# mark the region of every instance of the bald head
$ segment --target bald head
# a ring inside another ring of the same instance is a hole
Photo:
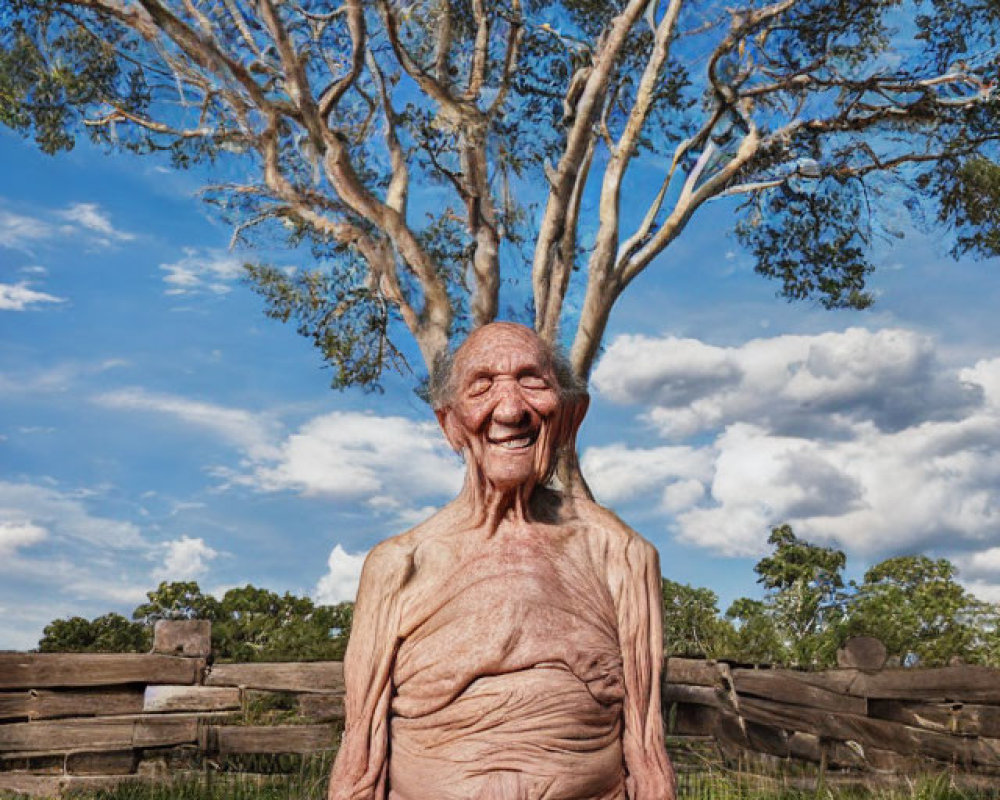
[[[431,372],[429,390],[432,407],[437,411],[450,404],[455,392],[455,378],[468,364],[471,359],[478,359],[492,352],[514,348],[532,353],[543,367],[551,372],[554,377],[560,396],[565,399],[586,395],[586,387],[574,374],[567,359],[560,351],[544,340],[532,329],[521,324],[501,321],[487,324],[476,329],[454,350],[440,355]]]

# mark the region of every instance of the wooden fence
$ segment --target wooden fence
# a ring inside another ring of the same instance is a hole
[[[210,630],[208,621],[182,621],[157,624],[152,654],[76,654],[0,653],[0,790],[52,797],[67,790],[102,786],[126,780],[156,779],[174,765],[209,764],[235,755],[256,754],[312,753],[335,748],[343,708],[343,670],[340,662],[210,664]],[[275,717],[292,718],[296,724],[265,724]]]
[[[340,662],[210,664],[209,625],[201,620],[158,624],[153,653],[135,655],[0,653],[0,789],[44,796],[126,780],[157,779],[180,768],[207,767],[250,754],[307,754],[335,748],[343,711],[343,676]],[[671,657],[666,670],[662,701],[671,750],[683,761],[683,751],[700,743],[731,763],[752,757],[780,764],[812,762],[824,771],[878,777],[949,768],[996,784],[1000,777],[1000,671],[964,665],[937,669],[863,669],[858,666],[813,673]]]

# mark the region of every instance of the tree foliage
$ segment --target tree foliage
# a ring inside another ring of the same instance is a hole
[[[719,616],[718,597],[711,589],[694,587],[664,578],[662,582],[663,612],[663,633],[664,649],[667,654],[679,656],[705,656],[711,658],[723,657],[730,653],[733,631],[731,625]]]
[[[585,0],[484,2],[480,0],[347,0],[336,7],[314,0],[0,0],[0,122],[34,139],[46,153],[69,149],[81,131],[109,148],[168,155],[178,168],[201,163],[227,179],[205,187],[204,195],[234,226],[234,241],[272,240],[275,234],[312,247],[316,264],[292,275],[259,265],[248,273],[272,316],[292,322],[322,350],[338,386],[377,386],[385,369],[408,370],[402,331],[411,333],[428,365],[460,330],[527,309],[542,337],[572,339],[571,362],[581,378],[589,374],[613,306],[626,287],[674,243],[697,213],[720,198],[735,198],[738,236],[783,296],[835,307],[868,305],[871,243],[892,230],[885,212],[905,204],[915,219],[955,231],[955,254],[995,255],[1000,247],[998,45],[1000,9],[995,2],[944,3],[939,0],[739,0]]]
[[[158,620],[206,619],[212,622],[212,648],[215,659],[229,661],[338,660],[342,658],[351,629],[353,604],[315,605],[311,599],[286,593],[282,595],[249,585],[228,590],[220,600],[203,592],[195,581],[183,582],[163,582],[147,594],[148,601],[135,608],[132,622],[117,614],[108,614],[90,621],[80,617],[56,620],[46,626],[39,648],[42,652],[147,652],[152,645],[152,627]]]
[[[140,653],[148,652],[152,644],[151,628],[141,623],[131,621],[116,613],[109,613],[90,620],[78,616],[54,620],[45,627],[38,649],[42,652]]]
[[[953,656],[972,663],[990,660],[989,644],[997,621],[996,611],[977,599],[956,581],[956,568],[946,559],[933,560],[924,555],[892,557],[869,569],[851,600],[847,629],[851,634],[876,636],[886,645],[888,653],[906,663],[934,666],[946,665]]]

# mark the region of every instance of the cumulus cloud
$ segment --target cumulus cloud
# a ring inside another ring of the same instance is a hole
[[[377,505],[383,498],[392,504],[400,497],[452,496],[461,485],[463,470],[456,457],[447,446],[436,425],[394,416],[383,417],[355,412],[333,412],[310,420],[281,444],[278,455],[272,462],[260,465],[249,478],[258,488],[267,491],[290,489],[309,495],[365,499]]]
[[[583,465],[599,496],[611,502],[656,498],[679,540],[733,556],[760,556],[771,526],[787,522],[811,541],[835,544],[867,559],[923,550],[952,557],[964,577],[982,586],[1000,585],[1000,358],[986,359],[959,370],[943,365],[933,340],[910,331],[850,329],[844,332],[753,340],[740,347],[721,348],[690,340],[621,337],[613,342],[595,373],[595,387],[613,402],[642,404],[641,416],[664,437],[675,440],[691,437],[692,443],[632,450],[618,444],[584,453]]]
[[[674,481],[681,481],[690,485],[710,479],[712,472],[712,458],[709,452],[686,446],[663,447],[646,449],[630,448],[620,444],[588,448],[581,459],[581,467],[597,497],[604,503],[612,504],[624,501]]]
[[[183,257],[176,262],[160,264],[160,269],[166,273],[163,281],[167,284],[166,295],[180,295],[207,292],[222,294],[232,291],[232,283],[243,275],[243,260],[232,253],[216,249],[200,250],[193,248],[185,248]]]
[[[454,495],[460,487],[464,470],[459,460],[450,449],[435,424],[417,422],[400,416],[382,416],[353,412],[334,412],[313,418],[292,433],[286,434],[278,423],[267,415],[134,388],[129,388],[97,395],[92,401],[104,407],[168,415],[211,432],[238,448],[243,457],[239,468],[219,467],[214,471],[232,485],[245,485],[262,492],[293,491],[306,495],[365,501],[372,509],[394,515],[398,520],[411,519],[417,499],[434,499]]]
[[[183,536],[179,539],[168,542],[163,545],[163,564],[152,571],[152,577],[158,581],[180,581],[196,579],[207,573],[210,561],[218,556],[218,552],[206,544],[202,538]]]
[[[835,432],[859,420],[869,421],[886,431],[900,430],[926,420],[958,418],[982,401],[982,387],[942,370],[931,338],[901,328],[872,331],[853,327],[845,331],[808,336],[792,335],[752,340],[738,347],[717,347],[689,339],[624,336],[615,339],[594,373],[594,387],[615,403],[637,403],[648,407],[644,417],[666,436],[680,438],[748,419],[779,432],[803,435]]]
[[[60,303],[65,302],[65,298],[58,297],[42,292],[31,289],[27,282],[23,281],[15,284],[0,283],[0,310],[17,311],[25,311],[40,304],[49,303]]]
[[[347,553],[341,545],[336,544],[330,554],[328,560],[328,571],[319,581],[314,592],[314,596],[317,603],[330,605],[345,601],[353,601],[357,593],[358,585],[362,568],[367,552],[356,554]]]
[[[44,528],[29,521],[23,520],[6,520],[0,519],[0,557],[8,557],[21,548],[27,547],[45,540],[48,536],[48,531]]]

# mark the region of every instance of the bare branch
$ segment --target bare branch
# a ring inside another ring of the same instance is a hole
[[[362,0],[345,0],[345,9],[351,41],[351,67],[347,74],[332,83],[321,92],[317,105],[320,118],[326,123],[331,113],[345,93],[356,81],[360,75],[364,66],[366,37],[367,37]]]
[[[588,148],[593,122],[601,107],[612,71],[632,27],[640,19],[648,4],[648,0],[629,0],[624,10],[613,19],[593,54],[593,66],[576,106],[576,112],[560,162],[550,176],[551,185],[535,249],[532,271],[532,281],[536,306],[536,329],[540,329],[546,321],[541,317],[548,305],[551,266],[559,243],[563,237],[567,210],[577,177]]]
[[[386,195],[386,205],[405,217],[407,204],[409,184],[409,172],[406,155],[398,139],[396,117],[382,72],[370,51],[367,55],[368,65],[379,92],[385,125],[385,140],[390,153],[391,169],[391,176]]]
[[[468,83],[464,96],[466,101],[473,102],[478,98],[485,80],[489,44],[490,24],[490,19],[484,8],[484,0],[472,0],[473,13],[477,24],[477,29]]]

